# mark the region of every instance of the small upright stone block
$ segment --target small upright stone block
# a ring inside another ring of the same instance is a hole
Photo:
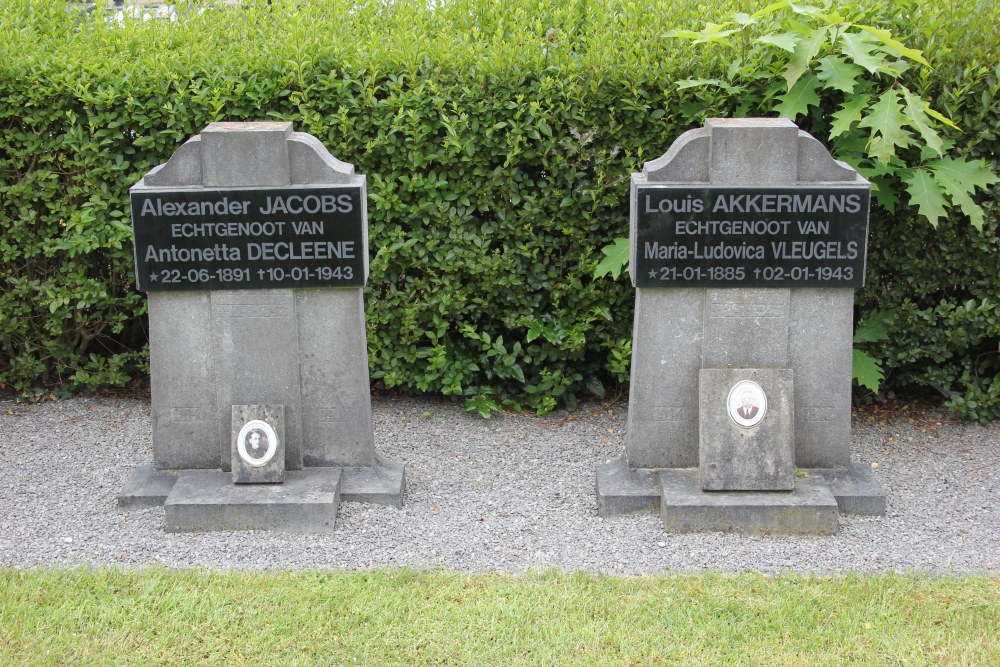
[[[284,481],[285,466],[284,439],[285,434],[284,421],[284,405],[233,405],[232,410],[232,428],[231,457],[232,479],[235,484],[280,483]]]
[[[706,491],[761,491],[790,490],[795,487],[792,371],[785,369],[758,369],[702,369],[700,373],[700,431],[699,464],[702,489]]]

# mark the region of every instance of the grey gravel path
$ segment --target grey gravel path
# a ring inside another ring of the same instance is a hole
[[[735,571],[839,573],[853,571],[1000,572],[1000,423],[985,427],[956,421],[943,411],[898,416],[884,423],[871,416],[855,417],[853,458],[873,467],[890,494],[886,517],[843,517],[838,535],[830,537],[756,537],[725,534],[667,535],[656,515],[599,519],[594,492],[594,467],[619,455],[624,449],[625,404],[590,404],[573,413],[499,416],[487,421],[443,400],[379,397],[374,400],[376,445],[389,458],[406,463],[408,481],[403,509],[343,503],[335,532],[328,535],[286,535],[258,532],[193,534],[165,534],[162,507],[125,513],[116,508],[115,496],[136,464],[152,462],[149,402],[128,399],[82,398],[31,405],[0,402],[0,566],[93,565],[235,568],[442,568],[465,571],[549,569],[635,574],[665,571]]]

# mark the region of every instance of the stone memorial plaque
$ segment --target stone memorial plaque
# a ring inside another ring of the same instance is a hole
[[[139,291],[160,291],[364,286],[366,242],[364,238],[362,191],[361,185],[289,186],[278,188],[149,188],[131,191],[137,282]]]
[[[869,203],[868,186],[847,185],[780,187],[761,187],[638,185],[636,191],[637,240],[633,265],[637,287],[863,287]]]
[[[284,439],[284,405],[233,405],[232,410],[232,457],[231,466],[233,482],[237,484],[264,483],[280,483],[284,481],[285,466]]]

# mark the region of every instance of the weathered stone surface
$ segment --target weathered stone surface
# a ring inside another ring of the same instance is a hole
[[[405,465],[385,460],[381,455],[377,455],[371,466],[355,467],[344,467],[341,497],[344,502],[360,502],[399,507],[403,505],[405,489]]]
[[[154,466],[159,469],[180,469],[219,468],[220,453],[215,406],[215,361],[212,354],[211,302],[208,292],[154,292],[148,297],[153,453]]]
[[[304,445],[303,464],[307,466],[370,466],[375,464],[375,450],[372,420],[366,336],[364,326],[363,291],[358,289],[297,290],[295,309],[298,317],[299,339],[298,364],[303,402],[301,406]]]
[[[799,129],[798,134],[798,149],[797,182],[855,182],[858,178],[857,172],[845,162],[834,159],[824,145],[806,132]]]
[[[289,162],[288,142],[292,134],[292,122],[216,122],[209,125],[201,132],[203,185],[211,187],[244,186],[285,186],[291,184]]]
[[[707,491],[746,490],[772,491],[793,489],[795,485],[794,469],[793,372],[787,369],[753,368],[749,369],[701,369],[700,374],[700,438],[699,465],[702,489]],[[740,381],[751,381],[759,385],[766,397],[766,410],[760,422],[750,427],[741,426],[730,416],[727,402],[731,389]]]
[[[789,348],[789,367],[795,368],[796,464],[800,467],[843,467],[849,465],[850,455],[853,325],[853,289],[791,289]]]
[[[300,469],[302,465],[301,392],[298,349],[299,336],[293,290],[270,289],[266,290],[221,290],[211,292],[213,341],[213,357],[217,360],[215,404],[217,408],[219,454],[222,469],[229,470],[231,462],[231,405],[269,404],[285,406],[285,465],[287,469]]]
[[[794,491],[752,492],[707,492],[700,489],[697,469],[672,469],[658,472],[661,485],[661,515],[665,529],[669,532],[721,531],[754,534],[809,534],[828,535],[835,534],[838,526],[838,504],[828,486],[821,480],[814,478],[797,479]]]
[[[130,475],[117,499],[119,508],[127,510],[151,507],[162,506],[177,479],[177,473],[158,470],[153,466],[148,464],[140,466]]]
[[[886,513],[886,492],[870,469],[861,464],[852,463],[848,468],[831,468],[802,470],[803,473],[818,477],[828,484],[837,501],[841,513],[867,516],[880,516]]]
[[[702,319],[704,290],[684,289],[637,289],[634,326],[626,456],[630,467],[637,468],[690,467],[698,464],[698,419],[697,396],[703,330]]]
[[[150,187],[162,187],[200,185],[203,181],[201,150],[202,143],[200,134],[189,139],[176,150],[167,163],[153,167],[143,178],[143,183]]]
[[[703,319],[704,334],[701,355],[701,368],[787,367],[789,336],[789,290],[768,288],[705,289],[705,305]]]
[[[231,415],[231,453],[232,481],[237,484],[272,483],[280,483],[284,481],[285,467],[285,422],[283,405],[233,405]]]
[[[598,511],[600,516],[613,516],[642,513],[654,513],[659,510],[660,500],[660,486],[656,472],[630,467],[623,456],[609,464],[597,465],[596,490],[598,502]]]
[[[797,171],[799,147],[799,129],[791,120],[779,118],[708,118],[705,123],[711,134],[709,153],[709,175],[712,184],[742,185],[782,185],[795,183],[798,179]]]
[[[258,485],[235,485],[231,483],[230,475],[221,471],[193,471],[180,474],[165,503],[165,524],[167,532],[202,531],[259,530],[302,533],[323,533],[333,531],[340,500],[341,471],[337,469],[313,468],[300,471],[287,471],[284,484]]]

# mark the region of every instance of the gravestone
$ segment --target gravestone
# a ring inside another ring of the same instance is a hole
[[[870,184],[845,163],[836,161],[818,141],[785,119],[709,119],[703,127],[683,134],[660,159],[646,163],[642,173],[632,175],[630,272],[636,293],[628,430],[624,457],[597,470],[598,507],[602,516],[658,510],[668,531],[725,530],[765,533],[835,533],[839,513],[884,514],[885,494],[869,469],[850,462],[853,313],[853,289],[863,286]]]
[[[294,131],[289,122],[219,123],[213,123],[182,145],[166,163],[151,170],[131,189],[138,288],[148,292],[154,462],[137,469],[118,498],[123,508],[165,504],[167,530],[266,529],[330,531],[340,500],[401,505],[405,469],[380,457],[374,446],[363,299],[368,270],[366,178],[332,156],[314,136]],[[269,439],[276,448],[258,456],[253,441]],[[241,456],[240,444],[254,451]],[[261,423],[240,431],[253,420]]]

